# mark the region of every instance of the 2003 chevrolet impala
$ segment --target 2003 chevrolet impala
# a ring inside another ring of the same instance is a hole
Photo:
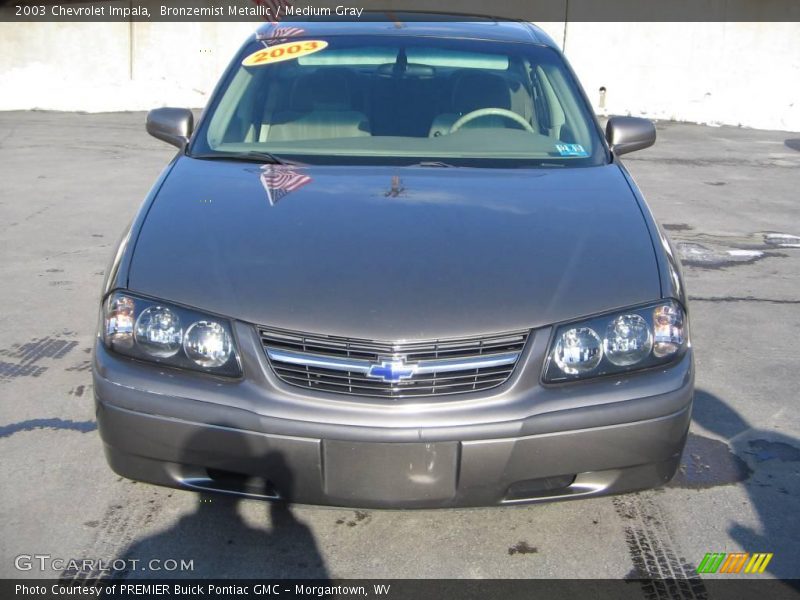
[[[618,156],[654,143],[654,124],[634,117],[610,118],[604,136],[588,101],[557,47],[541,30],[529,24],[491,21],[342,23],[327,22],[266,25],[247,41],[222,78],[196,128],[190,111],[163,107],[148,114],[147,131],[181,149],[152,189],[119,247],[105,284],[93,367],[98,421],[109,465],[124,477],[163,485],[314,504],[369,507],[438,507],[511,504],[624,492],[664,484],[674,475],[687,436],[693,393],[693,369],[683,284],[675,254]]]

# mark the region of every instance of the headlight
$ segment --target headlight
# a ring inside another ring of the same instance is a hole
[[[232,348],[231,338],[225,330],[219,323],[206,321],[195,322],[187,331],[183,345],[186,355],[201,367],[214,368],[224,365],[229,359]]]
[[[142,311],[136,321],[135,334],[135,341],[145,352],[154,357],[161,358],[166,358],[174,356],[180,350],[183,333],[180,320],[176,313],[168,308],[160,306],[153,306]]]
[[[171,366],[227,376],[241,376],[241,371],[230,323],[226,320],[185,308],[116,291],[108,297],[104,305],[103,341],[108,348],[123,355]]]
[[[134,307],[134,302],[132,298],[124,296],[114,296],[109,298],[105,305],[104,328],[104,338],[107,346],[118,351],[122,351],[133,346]]]
[[[684,319],[683,311],[675,305],[666,305],[657,307],[653,312],[654,322],[654,336],[655,340],[653,352],[657,357],[670,356],[678,352],[685,342]]]
[[[606,356],[611,363],[618,366],[627,366],[636,364],[646,358],[652,348],[652,335],[647,321],[641,316],[637,314],[626,314],[618,317],[611,321],[607,327],[604,345]]]
[[[560,335],[553,351],[553,358],[561,371],[570,375],[578,375],[590,372],[595,369],[602,359],[603,353],[602,341],[596,333],[590,328],[582,327],[580,328],[571,328]]]
[[[683,355],[688,347],[688,336],[685,314],[682,308],[677,302],[670,300],[652,305],[614,313],[560,326],[556,329],[545,364],[543,382],[553,383],[620,373],[652,367],[668,363]]]

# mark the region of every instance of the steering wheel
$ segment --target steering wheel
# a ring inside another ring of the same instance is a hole
[[[531,133],[535,133],[535,131],[529,122],[528,122],[520,115],[510,110],[499,108],[488,107],[475,110],[460,117],[451,127],[448,133],[451,134],[457,131],[467,123],[480,118],[488,116],[497,116],[505,118],[514,122],[524,127],[524,129]]]

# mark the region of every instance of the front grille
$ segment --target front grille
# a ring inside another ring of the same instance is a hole
[[[317,391],[384,398],[403,398],[461,393],[485,390],[504,383],[513,371],[527,339],[528,332],[506,333],[476,338],[402,343],[383,342],[290,332],[260,328],[259,332],[271,367],[277,376],[285,383]],[[401,367],[413,372],[402,379],[386,381],[368,373],[382,364],[400,361]],[[471,364],[477,367],[462,368]]]

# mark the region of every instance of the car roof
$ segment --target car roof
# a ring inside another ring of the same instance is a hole
[[[478,39],[511,42],[533,43],[558,48],[552,39],[538,27],[527,22],[497,19],[483,16],[418,12],[364,12],[359,20],[329,18],[294,20],[284,19],[278,23],[266,23],[255,32],[256,39],[263,40],[275,36],[277,30],[284,28],[301,28],[303,36],[314,36],[323,37],[341,35],[378,35]]]

